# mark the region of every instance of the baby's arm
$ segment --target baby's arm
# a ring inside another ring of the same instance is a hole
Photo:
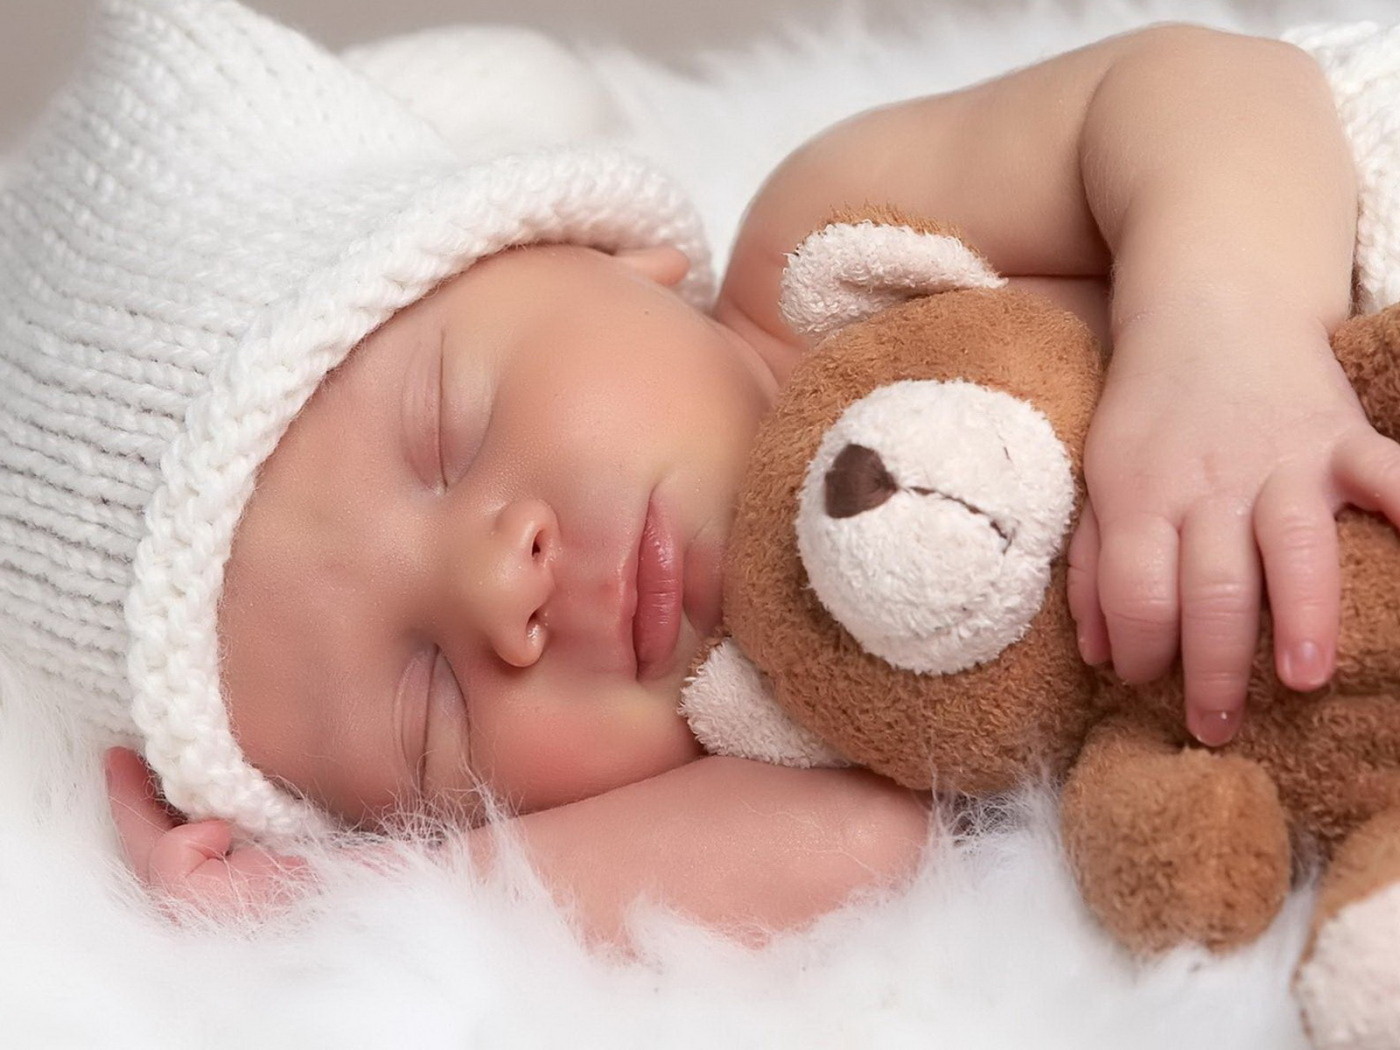
[[[623,944],[627,908],[638,896],[660,902],[692,918],[754,942],[767,932],[794,928],[837,906],[853,892],[892,883],[913,870],[928,836],[927,810],[916,796],[872,774],[849,770],[800,770],[737,759],[707,757],[657,777],[573,804],[517,818],[511,823],[538,871],[589,939]],[[109,790],[114,818],[127,858],[138,878],[159,895],[218,912],[285,898],[305,869],[301,862],[248,847],[231,848],[228,826],[219,820],[182,825],[156,800],[144,764],[130,751],[109,754]],[[489,827],[469,832],[468,846],[482,866],[489,866],[496,841]]]
[[[776,310],[782,256],[836,207],[875,201],[954,222],[1014,282],[1047,292],[1103,329],[1103,290],[1112,273],[1112,364],[1085,455],[1090,505],[1071,545],[1071,597],[1086,659],[1108,659],[1128,681],[1145,681],[1166,671],[1181,648],[1190,727],[1207,742],[1221,742],[1235,731],[1257,637],[1262,581],[1267,574],[1280,675],[1293,688],[1316,688],[1331,672],[1338,621],[1338,567],[1333,513],[1345,499],[1376,508],[1400,496],[1400,458],[1367,424],[1327,345],[1327,334],[1348,314],[1355,219],[1355,175],[1330,93],[1313,60],[1287,44],[1183,26],[1162,26],[1109,40],[955,94],[903,103],[855,117],[818,137],[783,163],[756,200],[740,236],[719,306],[720,316],[754,336],[782,368],[797,344]]]
[[[694,919],[757,944],[770,932],[796,928],[835,908],[859,889],[887,886],[912,873],[928,837],[928,810],[916,795],[865,771],[795,769],[735,758],[706,757],[659,776],[570,805],[518,818],[515,823],[535,864],[590,937],[620,943],[625,940],[624,915],[638,896],[662,903]]]

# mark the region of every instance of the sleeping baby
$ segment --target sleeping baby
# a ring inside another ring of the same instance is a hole
[[[926,841],[926,801],[862,770],[800,770],[703,755],[676,706],[692,659],[721,622],[717,574],[754,429],[804,348],[776,310],[784,255],[838,207],[872,200],[954,221],[998,271],[1079,313],[1114,351],[1085,459],[1091,507],[1074,534],[1070,591],[1085,659],[1142,682],[1184,664],[1189,728],[1209,746],[1237,729],[1265,592],[1274,612],[1279,674],[1294,689],[1329,679],[1339,613],[1334,514],[1342,503],[1400,507],[1400,451],[1370,428],[1330,353],[1327,334],[1350,313],[1359,192],[1342,120],[1318,62],[1292,45],[1185,26],[1152,26],[964,90],[862,113],[818,136],[782,163],[752,203],[716,299],[695,215],[671,181],[638,159],[601,148],[527,151],[468,163],[425,122],[335,57],[229,0],[106,0],[85,71],[54,106],[0,195],[0,636],[19,659],[50,679],[115,749],[107,760],[114,817],[134,872],[159,893],[202,904],[276,893],[303,840],[425,816],[468,837],[489,865],[488,814],[504,818],[589,936],[621,940],[626,905],[642,894],[717,927],[765,931],[798,926],[860,889],[891,884],[914,868]]]

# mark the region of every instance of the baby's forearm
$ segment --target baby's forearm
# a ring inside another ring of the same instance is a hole
[[[626,909],[639,897],[656,901],[694,919],[757,942],[765,932],[797,927],[838,905],[855,890],[893,881],[914,868],[927,836],[927,811],[912,794],[870,774],[852,770],[800,770],[737,759],[710,757],[648,780],[567,806],[519,817],[514,826],[531,860],[560,901],[570,906],[582,931],[592,939],[624,943]],[[495,840],[490,828],[473,832],[472,847],[489,863]]]
[[[1210,314],[1213,324],[1237,305],[1242,325],[1320,323],[1329,331],[1348,316],[1356,211],[1356,181],[1351,156],[1329,88],[1314,61],[1302,51],[1276,41],[1177,27],[1124,49],[1106,71],[1086,111],[1079,152],[1086,200],[1114,259],[1112,312],[1116,354],[1156,345],[1117,339],[1124,328],[1153,313]]]

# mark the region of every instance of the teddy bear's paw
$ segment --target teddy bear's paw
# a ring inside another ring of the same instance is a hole
[[[762,674],[730,638],[713,647],[683,688],[680,709],[697,739],[708,753],[756,760],[802,768],[845,766],[851,764],[814,734],[792,720],[776,702]]]
[[[1318,929],[1310,955],[1295,977],[1295,990],[1315,1045],[1324,1050],[1400,1050],[1400,883],[1394,883],[1342,909]]]
[[[1117,939],[1136,954],[1153,954],[1188,942],[1225,952],[1250,942],[1268,928],[1285,899],[1291,880],[1291,849],[1286,818],[1273,781],[1260,765],[1236,755],[1218,755],[1197,748],[1178,749],[1126,719],[1102,724],[1093,731],[1062,793],[1061,819],[1065,845],[1087,906]]]
[[[828,611],[868,651],[895,666],[922,673],[949,674],[990,660],[1021,636],[1042,605],[1054,558],[1061,551],[1076,492],[1068,454],[1045,416],[1029,404],[1003,392],[960,381],[907,380],[881,387],[849,406],[825,435],[809,466],[800,495],[796,527],[798,547],[812,589]]]

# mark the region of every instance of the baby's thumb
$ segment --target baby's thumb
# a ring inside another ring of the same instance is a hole
[[[165,891],[177,897],[186,897],[185,891],[197,871],[211,860],[226,860],[232,841],[232,830],[227,822],[220,820],[206,820],[175,827],[163,835],[153,851],[150,862],[152,881]]]

